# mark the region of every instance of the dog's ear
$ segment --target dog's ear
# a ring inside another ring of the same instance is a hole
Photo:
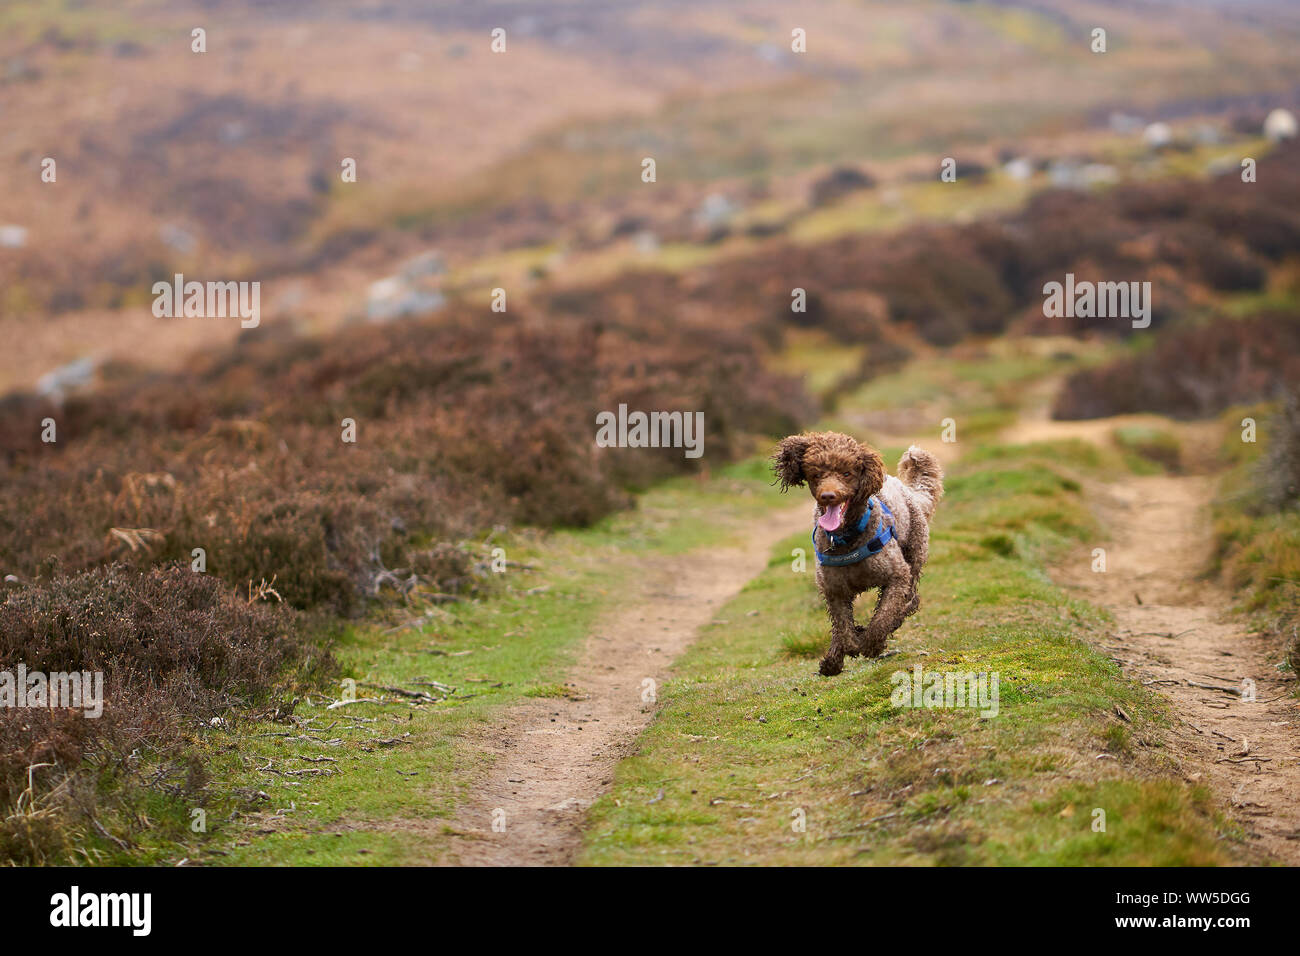
[[[883,485],[886,476],[884,461],[880,454],[865,444],[859,442],[859,452],[857,464],[859,473],[861,477],[862,487],[868,496],[876,494]]]
[[[803,486],[805,480],[803,469],[803,458],[811,442],[807,435],[794,435],[784,439],[779,443],[776,454],[772,455],[773,469],[784,493],[789,487]]]

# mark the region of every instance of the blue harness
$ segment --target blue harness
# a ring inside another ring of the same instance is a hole
[[[885,547],[893,536],[894,530],[893,514],[882,499],[879,503],[884,516],[880,528],[874,536],[862,545],[850,552],[840,555],[825,554],[817,549],[816,536],[817,527],[815,524],[812,533],[812,541],[818,563],[827,566],[844,566],[858,563],[879,552]],[[865,532],[869,524],[874,505],[878,501],[873,497],[868,499],[867,507],[857,524],[856,530],[850,533],[840,532],[825,532],[835,547],[845,547],[852,539]]]

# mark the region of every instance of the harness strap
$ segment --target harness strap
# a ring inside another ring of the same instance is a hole
[[[881,551],[894,535],[893,514],[882,499],[879,503],[884,516],[880,527],[875,535],[862,545],[850,552],[840,555],[826,554],[817,549],[815,525],[812,532],[812,541],[818,563],[827,566],[844,566],[858,563]],[[868,524],[876,499],[873,497],[868,500],[868,507],[858,525],[858,533],[862,532]],[[827,532],[833,543],[837,547],[844,536]]]

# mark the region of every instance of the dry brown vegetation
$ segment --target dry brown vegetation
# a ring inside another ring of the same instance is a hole
[[[1049,191],[1036,196],[1022,212],[966,225],[922,225],[898,234],[859,234],[816,245],[791,244],[682,275],[658,273],[624,275],[595,287],[556,293],[549,304],[557,310],[585,315],[660,316],[687,309],[706,310],[720,321],[746,323],[757,335],[774,342],[785,324],[820,327],[846,342],[878,342],[881,321],[896,323],[935,345],[950,345],[968,336],[1005,332],[1133,334],[1130,322],[1111,318],[1049,319],[1042,317],[1043,284],[1074,272],[1078,279],[1153,282],[1153,328],[1202,310],[1218,294],[1262,289],[1271,268],[1300,252],[1300,211],[1293,200],[1300,192],[1300,148],[1293,145],[1259,161],[1259,182],[1243,183],[1235,172],[1205,181],[1172,180],[1126,185],[1105,192]],[[796,315],[790,311],[791,291],[798,286],[808,292],[808,312]]]
[[[185,797],[202,806],[205,775],[186,743],[195,728],[237,719],[285,685],[286,672],[292,668],[302,679],[330,667],[329,657],[308,638],[296,615],[241,599],[214,578],[171,566],[143,572],[116,564],[15,591],[0,607],[0,668],[12,673],[20,662],[31,672],[101,672],[104,676],[103,716],[89,717],[74,709],[43,707],[0,708],[0,860],[23,863],[65,860],[85,834],[96,832],[121,849],[129,846],[134,833],[149,826],[144,807],[153,796]]]
[[[1207,418],[1233,405],[1272,400],[1286,383],[1300,382],[1300,316],[1289,312],[1272,312],[1241,319],[1222,318],[1187,328],[1169,329],[1150,349],[1099,368],[1078,371],[1066,381],[1055,402],[1052,415],[1059,419],[1086,419],[1141,412],[1154,412],[1182,419]]]
[[[760,371],[757,349],[740,330],[684,321],[669,335],[618,324],[498,317],[490,324],[468,315],[432,323],[355,327],[327,339],[252,338],[227,353],[198,359],[181,374],[136,380],[117,370],[124,383],[54,409],[31,399],[11,398],[3,429],[6,485],[23,507],[0,516],[0,567],[25,581],[117,560],[135,567],[190,559],[193,548],[205,548],[208,571],[236,588],[275,575],[279,591],[292,606],[354,613],[382,581],[428,567],[434,591],[471,588],[475,555],[453,545],[492,524],[585,525],[627,503],[626,489],[693,466],[680,449],[626,450],[604,455],[594,446],[595,414],[625,401],[631,408],[702,410],[706,420],[706,461],[724,461],[754,435],[786,431],[809,413],[798,385]],[[39,422],[47,413],[58,421],[58,443],[41,444]],[[341,422],[356,421],[356,444],[343,443]],[[150,535],[112,534],[112,529],[150,529]]]

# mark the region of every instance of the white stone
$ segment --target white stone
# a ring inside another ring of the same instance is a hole
[[[1265,136],[1274,142],[1297,137],[1297,121],[1295,117],[1290,111],[1279,108],[1271,111],[1265,119],[1263,131]]]

